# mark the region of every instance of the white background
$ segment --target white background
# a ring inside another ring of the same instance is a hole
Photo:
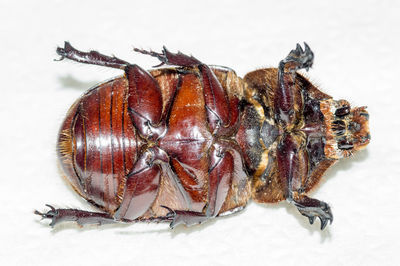
[[[0,116],[1,120],[0,143],[0,214],[0,265],[274,265],[400,265],[399,223],[400,154],[399,135],[399,93],[400,3],[395,1],[272,1],[152,1],[70,1],[2,1],[0,5],[0,67],[1,79]],[[337,99],[344,98],[356,105],[368,105],[372,141],[366,150],[334,166],[327,174],[322,185],[312,196],[330,203],[335,219],[322,233],[318,221],[311,227],[295,208],[285,203],[272,206],[263,206],[252,203],[242,213],[188,229],[181,226],[172,231],[165,225],[142,224],[79,228],[71,224],[52,229],[32,213],[34,209],[45,210],[44,204],[50,203],[60,207],[91,208],[88,204],[77,196],[64,182],[58,170],[55,149],[58,128],[69,106],[88,88],[94,84],[122,73],[116,70],[64,61],[55,63],[57,45],[62,45],[66,39],[81,50],[95,49],[150,68],[158,62],[152,58],[133,53],[133,46],[158,50],[165,44],[170,50],[191,53],[204,62],[232,67],[242,76],[255,68],[274,66],[299,42],[307,41],[315,53],[315,64],[308,74],[323,90]]]

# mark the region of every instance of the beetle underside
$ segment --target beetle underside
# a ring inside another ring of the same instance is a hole
[[[328,95],[320,91],[296,71],[311,68],[314,55],[306,43],[304,51],[299,44],[276,68],[262,69],[249,73],[241,80],[230,68],[209,66],[193,57],[181,53],[173,54],[165,48],[162,53],[135,49],[135,51],[158,58],[162,65],[174,66],[146,71],[134,64],[93,51],[87,53],[79,51],[66,42],[64,48],[58,48],[57,53],[62,57],[79,62],[122,69],[125,75],[104,83],[86,92],[70,109],[60,131],[58,146],[58,154],[67,179],[77,193],[103,212],[91,212],[74,209],[56,209],[49,205],[51,210],[45,213],[34,211],[44,218],[52,219],[51,226],[64,221],[76,221],[79,225],[143,221],[170,222],[171,228],[179,224],[191,225],[202,223],[208,219],[242,210],[251,198],[260,203],[271,203],[286,200],[294,205],[312,224],[317,216],[321,221],[321,230],[333,219],[330,207],[324,202],[308,197],[307,193],[317,185],[326,170],[340,158],[349,156],[369,143],[368,114],[365,107],[351,108],[346,100],[335,101]]]

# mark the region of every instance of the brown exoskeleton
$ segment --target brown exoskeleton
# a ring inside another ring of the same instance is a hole
[[[56,209],[49,205],[50,211],[43,213],[34,211],[44,218],[52,219],[51,225],[68,220],[79,224],[148,221],[169,221],[171,228],[179,224],[191,225],[201,223],[208,219],[242,210],[251,199],[261,203],[271,203],[286,200],[296,206],[301,214],[309,218],[311,225],[317,216],[321,221],[321,230],[333,219],[330,207],[324,202],[308,197],[307,193],[317,185],[326,170],[340,158],[349,156],[369,143],[368,114],[365,107],[353,108],[344,100],[335,101],[328,95],[319,90],[297,71],[312,67],[314,55],[306,43],[304,51],[299,44],[276,68],[262,69],[249,73],[241,80],[233,70],[224,67],[208,66],[195,58],[181,53],[171,53],[166,48],[160,53],[136,49],[135,51],[158,58],[167,67],[154,69],[148,72],[134,64],[93,51],[87,53],[79,51],[66,42],[64,48],[58,48],[57,53],[62,57],[78,62],[122,69],[125,75],[103,83],[89,90],[72,105],[61,127],[57,148],[60,161],[69,182],[77,193],[103,212],[92,212],[74,209]]]

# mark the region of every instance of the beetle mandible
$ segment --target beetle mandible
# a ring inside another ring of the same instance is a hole
[[[95,51],[81,52],[66,42],[63,48],[56,48],[61,60],[67,58],[77,62],[121,69],[124,75],[103,83],[89,90],[72,105],[60,129],[57,147],[58,156],[66,178],[76,192],[102,212],[92,212],[75,209],[57,209],[47,204],[50,210],[43,213],[35,211],[40,216],[51,219],[51,227],[63,221],[76,221],[79,225],[145,221],[169,222],[171,229],[179,224],[192,225],[201,223],[209,219],[242,210],[251,199],[260,203],[272,203],[285,200],[294,205],[312,224],[317,216],[321,220],[321,231],[333,217],[330,207],[324,202],[307,196],[308,192],[317,185],[326,170],[341,158],[349,156],[367,145],[370,139],[366,107],[352,108],[346,100],[334,101],[332,97],[322,92],[296,71],[311,68],[315,56],[306,42],[303,49],[299,44],[279,63],[278,68],[261,69],[248,73],[242,80],[230,68],[206,65],[194,57],[179,53],[172,53],[164,47],[161,53],[139,49],[134,51],[158,58],[164,67],[146,71],[139,66],[114,57],[107,56]]]

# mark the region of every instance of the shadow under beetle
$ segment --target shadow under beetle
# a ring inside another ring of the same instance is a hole
[[[333,219],[330,208],[325,202],[308,197],[307,193],[317,185],[326,170],[340,158],[349,156],[367,145],[370,139],[366,107],[351,108],[346,100],[335,100],[319,90],[297,71],[301,69],[309,69],[313,63],[313,53],[306,43],[303,48],[299,45],[275,68],[260,69],[249,73],[242,79],[229,68],[206,65],[194,57],[179,53],[172,53],[164,47],[162,53],[137,49],[134,51],[158,58],[165,67],[146,71],[137,65],[93,51],[83,53],[66,42],[64,48],[56,48],[60,56],[77,62],[121,69],[125,74],[92,88],[76,101],[69,110],[60,130],[57,148],[59,158],[66,178],[76,192],[103,212],[92,212],[74,209],[56,209],[49,205],[50,211],[43,213],[35,211],[40,216],[51,219],[51,227],[63,221],[76,221],[79,225],[142,221],[169,222],[171,228],[179,224],[192,225],[201,223],[209,219],[242,210],[251,199],[261,203],[272,203],[284,200],[294,205],[312,224],[317,216],[321,221],[321,230]]]

